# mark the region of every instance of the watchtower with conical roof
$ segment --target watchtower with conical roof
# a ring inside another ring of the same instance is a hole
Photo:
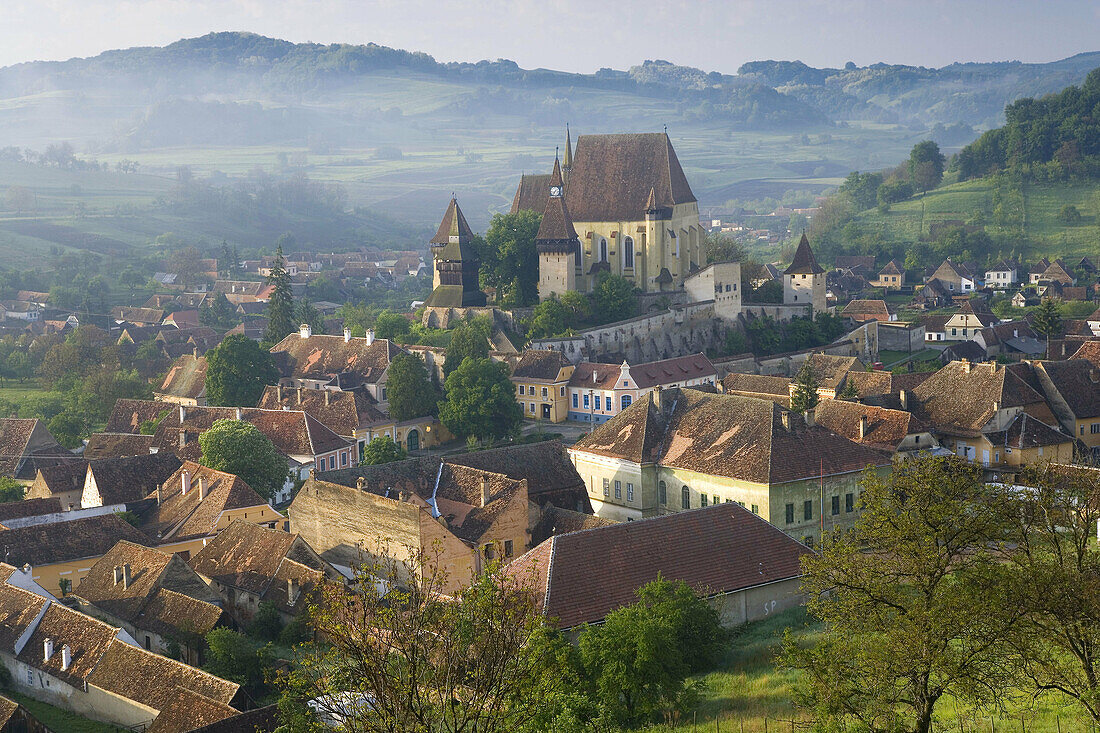
[[[807,305],[812,309],[811,314],[826,311],[826,272],[817,262],[804,231],[791,264],[783,273],[784,297],[784,305]]]
[[[452,198],[436,234],[430,241],[434,264],[433,291],[425,303],[428,307],[481,307],[486,305],[486,295],[480,290],[478,282],[479,261],[471,243],[473,234],[458,205],[456,198]]]
[[[548,188],[548,197],[535,241],[539,263],[539,296],[541,301],[576,289],[577,277],[580,261],[581,245],[565,201],[562,169],[556,157]]]

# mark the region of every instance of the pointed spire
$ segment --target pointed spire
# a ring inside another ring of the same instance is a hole
[[[435,236],[429,242],[433,245],[443,245],[453,242],[464,244],[473,236],[470,228],[458,205],[456,196],[452,192],[452,197],[450,202]]]
[[[657,208],[655,188],[652,186],[647,199],[646,206],[646,211],[655,211]]]
[[[797,248],[791,264],[784,272],[784,274],[820,274],[826,272],[818,264],[810,246],[804,230],[801,239]]]
[[[581,246],[574,225],[561,192],[563,181],[561,166],[556,158],[549,186],[550,194],[545,207],[542,220],[535,240],[538,251],[543,252],[574,253]]]
[[[571,169],[573,160],[570,130],[567,122],[567,134],[564,157],[563,164],[563,168],[567,171]]]
[[[557,158],[555,158],[554,166],[549,185],[551,189],[557,187],[559,188],[563,186],[563,180],[561,167]]]

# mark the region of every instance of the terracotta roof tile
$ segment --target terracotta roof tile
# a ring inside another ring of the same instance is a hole
[[[826,272],[817,262],[804,232],[803,233],[791,263],[784,271],[784,274],[818,274]]]
[[[660,361],[630,366],[630,375],[639,388],[650,388],[660,385],[666,385],[710,377],[717,380],[717,370],[707,357],[702,352]]]
[[[271,440],[277,450],[288,456],[314,456],[348,446],[348,442],[306,412],[298,410],[270,410],[254,408],[240,408],[240,419],[253,425]],[[238,408],[214,407],[184,407],[184,418],[181,424],[179,408],[173,410],[161,421],[154,436],[153,445],[161,451],[179,453],[181,432],[186,433],[189,439],[197,447],[197,436],[211,428],[218,419],[237,420]],[[191,454],[184,454],[187,459]]]
[[[569,381],[569,387],[590,387],[594,389],[613,389],[621,373],[621,365],[590,362],[582,362],[577,364]]]
[[[390,421],[388,415],[376,407],[376,403],[364,389],[345,391],[323,390],[267,386],[256,407],[267,410],[291,410],[304,412],[339,436],[350,438],[358,427]]]
[[[526,480],[529,500],[541,504],[551,503],[566,509],[579,509],[587,514],[592,511],[584,481],[571,461],[565,448],[560,441],[553,440],[521,445],[508,446],[470,453],[450,455],[445,458],[446,462],[485,471],[501,474],[515,480]]]
[[[103,656],[115,640],[119,630],[82,613],[70,609],[58,603],[49,603],[48,607],[17,657],[22,663],[43,671],[80,689],[100,663]],[[63,645],[69,645],[71,652],[71,663],[67,670],[62,671]],[[44,659],[44,642],[48,639],[53,641],[53,653],[48,661]],[[141,683],[148,684],[149,680],[145,679]],[[121,670],[122,675],[128,670]]]
[[[163,482],[160,501],[142,517],[142,528],[150,537],[162,540],[211,535],[223,512],[231,509],[260,508],[268,506],[267,502],[261,497],[241,478],[232,474],[212,469],[190,461],[184,461],[180,467]],[[184,494],[183,489],[185,472],[190,479],[190,489]]]
[[[205,357],[196,357],[192,355],[184,355],[177,358],[169,368],[157,391],[159,394],[179,398],[196,399],[204,395],[207,362]]]
[[[120,504],[140,501],[155,491],[157,486],[179,469],[180,461],[176,456],[170,453],[147,454],[121,458],[112,458],[89,461],[88,469],[92,475],[104,505]]]
[[[82,455],[85,459],[94,460],[148,455],[152,446],[153,436],[149,435],[122,433],[94,433],[89,437]]]
[[[34,525],[0,531],[0,559],[17,567],[28,563],[33,566],[46,565],[103,555],[120,540],[146,545],[152,544],[146,535],[114,514],[108,514],[63,522]]]
[[[176,409],[176,405],[154,400],[118,399],[115,404],[103,432],[111,433],[140,433],[141,423],[149,421],[154,421],[163,414],[167,414]]]
[[[208,674],[198,669],[171,659],[136,648],[115,639],[109,644],[100,662],[88,677],[88,683],[159,711],[170,704],[175,695],[176,688],[186,689],[227,705],[236,695],[239,689],[238,684]]]
[[[247,711],[221,721],[208,724],[194,729],[189,733],[273,733],[278,730],[281,723],[277,705],[272,705],[265,707]]]
[[[1048,378],[1077,419],[1100,417],[1100,366],[1083,359],[1069,359],[1071,360],[1039,362],[1038,367]]]
[[[542,510],[539,519],[531,530],[531,543],[536,546],[553,536],[582,530],[615,525],[614,521],[588,514],[570,510],[551,505]]]
[[[512,372],[512,377],[522,379],[534,379],[550,381],[556,380],[561,370],[571,364],[561,352],[553,350],[536,350],[528,349],[522,353]]]
[[[191,558],[189,563],[195,571],[222,584],[258,595],[265,593],[277,576],[283,560],[288,559],[312,569],[324,571],[327,567],[298,535],[271,529],[237,519]]]
[[[721,505],[552,537],[508,566],[508,574],[541,595],[543,613],[564,629],[602,620],[611,611],[635,602],[638,588],[660,576],[669,580],[682,580],[697,591],[711,596],[801,576],[800,560],[812,551],[735,502]]]
[[[19,501],[0,503],[0,523],[12,519],[32,517],[61,512],[63,508],[58,498],[30,498]]]
[[[43,597],[22,589],[10,585],[6,583],[0,584],[0,648],[9,653],[14,649],[18,640],[32,624],[48,600]]]
[[[241,714],[237,710],[224,703],[209,698],[185,687],[176,686],[165,695],[160,712],[145,733],[188,733],[199,727],[225,720]]]
[[[403,350],[389,339],[376,339],[369,344],[367,338],[352,338],[346,342],[343,336],[315,335],[304,338],[298,333],[292,333],[272,348],[272,354],[282,354],[285,361],[281,368],[285,377],[329,380],[339,376],[342,388],[349,389],[364,384],[374,384],[381,378],[395,356]]]
[[[1034,379],[1027,364],[1004,367],[994,364],[971,365],[965,362],[951,362],[936,372],[913,390],[912,410],[920,418],[937,429],[977,433],[992,419],[994,402],[1001,408],[1022,407],[1031,411],[1041,418],[1049,416],[1049,422],[1056,422],[1036,382],[1034,387],[1028,384]]]
[[[917,418],[907,411],[889,409],[838,400],[821,400],[815,410],[815,419],[818,424],[850,440],[879,450],[896,451],[901,443],[908,435],[927,432],[928,428]],[[860,434],[861,418],[867,417],[866,431],[861,438]]]
[[[1089,361],[1100,368],[1100,339],[1093,341],[1085,341],[1071,358],[1075,359],[1083,359]]]
[[[516,213],[523,210],[542,212],[545,208],[550,182],[551,174],[523,174],[519,183],[511,206],[510,213]]]

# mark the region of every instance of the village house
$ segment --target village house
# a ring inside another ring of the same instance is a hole
[[[247,302],[264,302],[269,297],[270,289],[264,282],[259,281],[216,280],[214,284],[211,295],[224,295],[230,303],[235,304]]]
[[[527,482],[449,462],[420,458],[311,476],[289,505],[290,526],[337,569],[376,563],[383,578],[396,571],[400,578],[407,569],[404,564],[421,552],[431,567],[440,567],[446,572],[449,591],[463,587],[490,562],[498,559],[507,562],[527,549],[529,534],[529,515]]]
[[[1062,286],[1071,286],[1076,285],[1076,279],[1071,272],[1071,268],[1062,259],[1057,259],[1047,267],[1035,281],[1035,284],[1040,285],[1044,283],[1057,283]]]
[[[710,394],[690,389],[656,390],[580,440],[568,451],[584,481],[597,516],[625,521],[728,502],[740,503],[797,539],[811,543],[820,539],[821,531],[851,526],[857,512],[858,480],[868,465],[884,471],[892,461],[888,454],[862,446],[815,424],[812,412],[803,417],[769,401],[733,395]]]
[[[972,340],[984,349],[987,357],[1002,357],[1006,359],[1015,360],[1039,358],[1045,353],[1046,345],[1026,320],[1001,323],[981,329]]]
[[[848,270],[862,277],[868,277],[874,272],[875,264],[875,257],[872,255],[839,255],[834,258],[834,267],[840,270]]]
[[[818,424],[852,441],[868,447],[894,454],[895,458],[901,458],[918,451],[934,450],[939,447],[929,428],[910,412],[841,400],[822,400],[815,409],[815,419]]]
[[[357,462],[362,460],[367,444],[376,437],[389,436],[397,445],[410,452],[435,446],[453,438],[437,418],[429,415],[397,422],[381,409],[364,389],[342,391],[268,386],[257,405],[259,409],[303,411],[341,437],[355,443]]]
[[[157,400],[190,406],[206,406],[205,382],[207,363],[206,358],[192,354],[184,354],[176,359],[166,373],[158,389],[154,390],[154,395]]]
[[[178,554],[186,559],[203,548],[211,539],[238,519],[271,527],[285,525],[285,518],[238,476],[206,467],[191,461],[184,461],[177,471],[167,478],[150,496],[152,506],[141,514],[139,527],[162,550]]]
[[[863,322],[871,320],[882,321],[895,321],[897,318],[896,314],[890,312],[885,300],[871,300],[857,299],[848,303],[841,313],[842,316],[853,319],[857,322]]]
[[[789,377],[738,373],[732,372],[721,381],[721,391],[728,394],[767,400],[772,401],[784,407],[789,408],[791,392],[791,381]]]
[[[1024,308],[1039,305],[1041,299],[1036,295],[1029,295],[1023,291],[1019,291],[1013,295],[1010,302],[1014,308]]]
[[[152,446],[153,435],[122,433],[94,433],[86,440],[82,455],[85,460],[94,460],[129,457],[150,454]]]
[[[186,663],[198,666],[203,663],[204,635],[218,626],[227,625],[229,620],[222,607],[223,602],[180,556],[121,540],[96,562],[74,590],[72,597],[82,611],[112,625],[125,629],[144,649],[171,656],[176,646]]]
[[[83,491],[88,462],[80,457],[73,460],[69,460],[54,466],[45,466],[38,469],[34,480],[28,487],[25,494],[25,500],[55,498],[63,510],[71,510],[78,507]]]
[[[238,684],[215,677],[185,664],[140,648],[125,630],[105,623],[61,604],[7,584],[0,587],[0,607],[4,620],[0,625],[0,661],[11,675],[11,688],[16,692],[90,719],[134,730],[143,730],[154,723],[159,714],[184,688],[227,706],[240,705]]]
[[[821,353],[814,353],[808,358],[807,363],[817,385],[816,391],[820,398],[835,399],[844,390],[849,373],[866,370],[864,366],[856,357],[837,356]],[[790,397],[793,397],[797,388],[796,382],[792,380],[788,385]]]
[[[299,535],[239,520],[232,523],[189,559],[190,567],[224,600],[235,619],[244,626],[251,621],[262,603],[273,603],[284,623],[290,622],[307,608],[312,596],[323,582],[343,583],[346,579],[319,556]]]
[[[285,387],[300,387],[314,389],[350,390],[363,387],[382,408],[387,403],[385,383],[390,363],[403,350],[389,339],[375,339],[373,331],[368,331],[366,337],[352,337],[350,330],[345,329],[343,336],[314,335],[309,325],[303,325],[299,332],[289,335],[271,349],[282,378],[280,384]]]
[[[954,262],[951,258],[947,258],[933,273],[929,280],[938,280],[950,294],[963,294],[972,292],[978,288],[980,284],[976,277],[967,266],[961,263]]]
[[[40,523],[0,530],[0,560],[16,567],[30,566],[33,580],[52,594],[60,597],[69,593],[90,570],[95,561],[107,552],[118,542],[124,540],[143,545],[152,544],[147,536],[114,513],[108,513],[69,521]]]
[[[149,454],[147,450],[145,454],[124,458],[113,458],[89,461],[73,460],[62,466],[41,469],[27,491],[26,498],[53,498],[59,501],[64,512],[99,507],[112,507],[120,511],[128,504],[140,502],[179,467],[181,461],[172,454]]]
[[[703,353],[697,353],[654,362],[632,365],[625,361],[620,365],[589,362],[579,363],[568,382],[568,415],[570,420],[598,424],[606,422],[653,390],[681,387],[716,386],[718,380],[717,369]]]
[[[1036,285],[1050,267],[1051,263],[1048,258],[1042,257],[1041,259],[1031,265],[1029,269],[1028,282],[1032,285]]]
[[[58,443],[43,421],[36,419],[0,418],[0,475],[18,479],[30,479],[36,476],[38,469],[78,458]]]
[[[507,446],[486,450],[448,455],[444,458],[445,462],[491,473],[501,474],[513,480],[526,481],[528,498],[531,504],[544,508],[551,506],[587,515],[592,515],[592,508],[584,481],[577,472],[563,444],[556,439],[533,443]]]
[[[985,283],[989,286],[999,289],[1005,289],[1013,287],[1017,285],[1019,281],[1018,273],[1019,269],[1019,265],[1013,261],[1002,260],[985,272]]]
[[[999,319],[989,311],[974,307],[973,301],[967,301],[953,314],[949,317],[945,324],[945,341],[962,341],[973,340],[977,333],[983,329],[995,325]]]
[[[160,309],[125,306],[116,306],[111,309],[111,316],[116,322],[125,323],[131,323],[140,326],[156,326],[161,324],[165,316],[164,311]]]
[[[905,270],[903,265],[896,260],[891,260],[885,267],[880,270],[876,279],[870,283],[871,285],[889,290],[899,290],[905,286]]]
[[[514,365],[510,378],[516,388],[517,400],[523,410],[525,417],[555,423],[564,422],[568,416],[568,401],[566,390],[575,367],[561,352],[553,350],[525,350]]]
[[[946,340],[947,332],[947,323],[951,316],[935,314],[922,317],[922,322],[925,328],[925,342],[941,342]]]
[[[1033,363],[1035,373],[1046,397],[1062,428],[1077,440],[1082,447],[1096,458],[1100,458],[1100,366],[1082,358],[1060,361],[1038,361]]]
[[[533,590],[541,612],[565,630],[602,622],[612,611],[637,602],[636,590],[656,579],[685,582],[715,607],[724,626],[729,627],[760,619],[803,603],[804,597],[800,591],[801,559],[810,550],[737,503],[725,503],[707,508],[552,536],[508,566],[506,573],[520,585]]]
[[[1071,462],[1073,457],[1073,437],[1057,430],[1058,421],[1042,393],[1042,388],[1031,367],[1025,363],[1004,366],[993,363],[976,365],[966,361],[955,361],[948,364],[912,390],[912,394],[902,392],[902,405],[930,427],[943,447],[968,460],[993,469],[1009,470],[1041,460]]]

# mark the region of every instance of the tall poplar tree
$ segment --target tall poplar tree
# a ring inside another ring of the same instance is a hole
[[[294,316],[295,312],[290,278],[286,271],[281,244],[277,249],[276,256],[266,281],[273,289],[268,302],[266,314],[268,319],[268,324],[264,334],[264,340],[270,343],[276,343],[295,330]]]

